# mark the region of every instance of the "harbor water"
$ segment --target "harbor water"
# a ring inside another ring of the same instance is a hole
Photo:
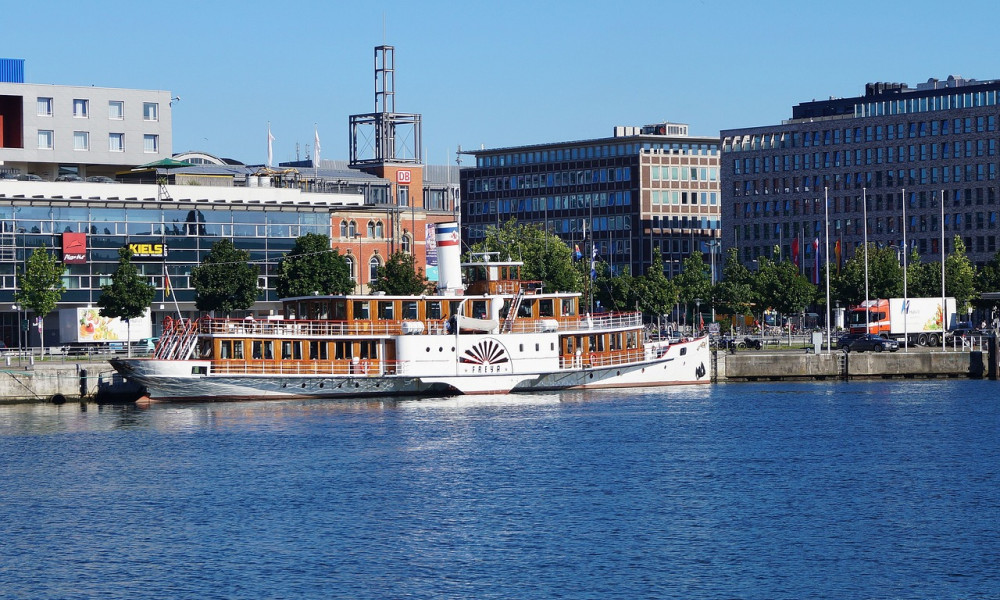
[[[138,406],[0,405],[0,598],[957,598],[1000,598],[1000,405],[997,382],[969,380],[767,383],[391,401],[297,401]]]

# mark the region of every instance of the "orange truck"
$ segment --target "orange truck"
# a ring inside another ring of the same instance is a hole
[[[910,345],[923,345],[938,346],[944,338],[945,330],[953,330],[957,325],[956,303],[953,297],[945,298],[895,298],[870,300],[848,310],[849,332],[854,333],[863,333],[867,332],[879,335],[887,339],[895,339],[902,343],[905,339]]]

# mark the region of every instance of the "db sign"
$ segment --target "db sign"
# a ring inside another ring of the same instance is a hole
[[[402,184],[407,184],[411,183],[411,170],[397,170],[397,183]]]

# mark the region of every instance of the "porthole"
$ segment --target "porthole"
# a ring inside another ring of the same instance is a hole
[[[306,386],[307,385],[303,382],[301,385],[301,389],[302,388],[304,389]]]
[[[616,372],[616,376],[620,376],[621,375],[621,371],[620,370]]]
[[[439,353],[443,353],[443,347],[439,347]]]
[[[428,354],[431,350],[431,348],[430,347],[426,347],[426,351]]]
[[[687,351],[687,349],[686,347],[682,347],[680,350],[680,354],[681,356],[686,355]]]
[[[593,374],[593,373],[590,373],[589,376],[592,380],[594,375]]]
[[[324,382],[320,382],[319,384],[319,388],[324,388]]]
[[[358,383],[356,381],[354,385],[355,388],[359,388],[360,387]]]

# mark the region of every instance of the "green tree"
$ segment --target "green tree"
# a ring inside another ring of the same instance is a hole
[[[673,278],[673,282],[677,286],[679,301],[684,305],[686,310],[693,310],[699,299],[703,305],[710,305],[712,293],[710,267],[704,262],[702,253],[696,251],[683,260],[682,272]]]
[[[919,253],[914,249],[909,256],[907,263],[907,287],[906,292],[908,297],[939,297],[941,292],[940,262],[922,262]]]
[[[994,257],[977,271],[977,289],[981,292],[1000,292],[1000,251]],[[995,313],[997,309],[997,302],[994,300],[977,301],[975,304],[981,308],[987,308],[991,309],[991,313]]]
[[[501,259],[521,260],[524,264],[521,271],[522,279],[543,281],[545,291],[579,292],[583,290],[583,283],[578,270],[574,267],[572,251],[559,237],[535,226],[520,224],[512,218],[500,227],[487,227],[485,241],[473,246],[472,252],[498,252]]]
[[[758,295],[763,299],[766,306],[786,315],[798,314],[804,311],[807,306],[813,302],[817,295],[817,287],[800,274],[797,266],[790,261],[774,262],[766,259],[761,266],[762,274],[760,280],[763,288],[758,291]],[[825,304],[825,283],[823,300]]]
[[[674,284],[664,273],[662,259],[659,253],[654,253],[653,262],[644,275],[636,278],[636,283],[640,310],[646,315],[657,320],[664,315],[668,314],[678,300],[678,290]]]
[[[24,310],[33,312],[38,318],[42,319],[55,309],[65,290],[62,280],[64,269],[59,260],[43,245],[34,250],[28,259],[25,270],[17,269],[19,286],[14,295],[14,299]],[[41,349],[44,354],[44,338],[42,337]]]
[[[143,316],[150,305],[155,294],[155,287],[139,274],[137,269],[131,261],[133,254],[128,246],[119,248],[119,261],[116,269],[112,276],[110,284],[101,286],[101,295],[97,302],[100,309],[100,315],[104,317],[125,319],[130,337],[130,320]],[[128,344],[129,355],[131,355],[131,344]]]
[[[432,285],[426,278],[423,270],[416,267],[414,255],[398,251],[391,255],[384,265],[378,267],[376,279],[369,284],[370,291],[382,291],[389,295],[421,295],[432,291]]]
[[[717,309],[725,314],[738,315],[748,314],[759,301],[755,288],[755,279],[752,272],[739,260],[739,250],[735,248],[728,249],[722,275],[722,280],[717,284],[714,293]]]
[[[202,263],[191,270],[191,282],[196,291],[195,305],[198,310],[228,315],[237,310],[246,310],[252,307],[256,300],[258,292],[257,284],[258,268],[249,262],[249,252],[236,248],[231,240],[223,239],[214,244]]]
[[[346,260],[337,249],[331,249],[331,241],[327,235],[312,233],[297,237],[292,248],[280,261],[278,267],[279,274],[275,286],[276,294],[282,298],[310,295],[316,292],[323,294],[349,294],[355,289],[355,283],[350,276],[350,268]]]
[[[902,297],[902,270],[896,250],[890,247],[878,248],[875,243],[869,242],[868,247],[868,298],[872,299]],[[859,247],[851,258],[847,260],[842,271],[838,274],[831,277],[831,287],[832,299],[837,299],[845,306],[855,306],[865,300],[865,255],[863,247]]]
[[[966,249],[961,237],[956,235],[954,239],[952,252],[948,255],[945,261],[945,287],[946,295],[954,297],[956,301],[956,309],[959,315],[967,314],[969,303],[977,294],[976,285],[976,272],[966,253]]]

